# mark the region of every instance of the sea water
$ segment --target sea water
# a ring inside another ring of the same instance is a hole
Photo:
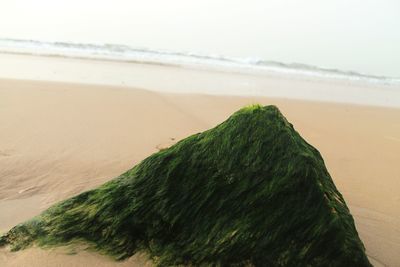
[[[375,84],[384,85],[400,85],[400,79],[398,78],[364,74],[353,71],[347,71],[335,69],[329,69],[305,64],[295,63],[286,63],[253,58],[227,57],[225,56],[212,54],[208,55],[188,52],[149,49],[143,48],[135,48],[127,45],[117,44],[102,44],[54,42],[47,42],[32,40],[0,39],[0,53],[25,54],[43,56],[53,56],[88,59],[107,60],[142,63],[170,65],[197,68],[213,69],[223,71],[233,71],[237,72],[262,74],[264,72],[272,72],[286,74],[292,74],[320,78],[336,79],[350,81],[358,81]]]

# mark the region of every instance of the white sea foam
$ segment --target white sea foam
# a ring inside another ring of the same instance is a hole
[[[17,53],[48,56],[74,57],[79,58],[122,61],[158,64],[176,65],[183,66],[196,67],[215,68],[228,71],[251,72],[264,72],[262,71],[281,73],[287,73],[322,78],[326,78],[373,83],[388,85],[400,85],[400,78],[368,75],[363,74],[352,71],[347,71],[323,68],[304,64],[294,63],[289,64],[285,63],[254,58],[234,58],[215,55],[204,55],[196,53],[167,51],[142,48],[133,48],[125,45],[107,44],[87,44],[56,42],[45,42],[30,40],[0,39],[0,52],[5,53]]]

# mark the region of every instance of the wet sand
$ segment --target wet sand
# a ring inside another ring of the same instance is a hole
[[[400,266],[400,195],[400,109],[391,108],[262,97],[217,96],[194,94],[179,94],[142,90],[129,87],[2,79],[0,83],[0,232],[5,232],[13,226],[39,213],[56,202],[99,185],[125,171],[156,151],[192,134],[211,128],[224,120],[232,113],[244,105],[256,103],[277,105],[304,138],[320,151],[337,187],[342,193],[355,219],[357,228],[372,262],[377,265]],[[136,266],[143,266],[145,261],[142,254],[120,264],[96,253],[86,251],[70,254],[61,249],[45,250],[32,248],[21,252],[11,253],[4,249],[0,249],[0,266]]]

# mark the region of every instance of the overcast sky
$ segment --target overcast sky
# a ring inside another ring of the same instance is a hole
[[[289,63],[296,62],[347,70],[353,70],[365,73],[400,77],[400,0],[334,0],[330,1],[312,0],[186,0],[106,0],[0,0],[0,38],[10,38],[73,42],[126,44],[137,47],[195,52],[281,61]]]

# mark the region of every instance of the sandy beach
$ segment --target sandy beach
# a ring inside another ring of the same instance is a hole
[[[379,104],[373,99],[364,103],[339,103],[348,89],[350,101],[358,90],[366,89],[361,99],[373,98],[379,88],[328,81],[299,80],[281,77],[267,79],[251,76],[191,70],[193,76],[185,77],[180,67],[161,72],[162,66],[144,66],[130,63],[131,73],[117,73],[122,67],[112,67],[113,62],[108,62],[100,71],[89,73],[88,62],[83,62],[79,73],[71,64],[78,64],[65,59],[56,65],[48,63],[59,59],[48,59],[47,64],[65,72],[52,74],[52,68],[40,68],[42,59],[31,59],[31,63],[17,71],[19,56],[15,56],[15,65],[8,65],[11,59],[0,63],[1,76],[0,83],[0,233],[8,230],[13,226],[36,215],[56,202],[97,186],[119,175],[159,149],[167,147],[192,134],[206,130],[225,120],[229,115],[244,105],[255,103],[276,105],[306,140],[319,150],[337,187],[344,197],[354,217],[358,231],[372,263],[376,266],[400,266],[400,199],[398,191],[400,187],[400,110],[396,105],[399,100],[378,94]],[[62,248],[49,250],[32,248],[11,254],[7,249],[0,249],[0,266],[142,266],[149,263],[144,255],[136,255],[127,261],[118,263],[96,253],[85,251],[69,252]],[[272,92],[274,88],[291,88],[315,96],[318,87],[323,98],[313,97],[309,99],[289,99],[285,94],[273,93],[269,96],[251,95],[251,88],[265,87]],[[199,94],[189,88],[216,87],[228,88],[232,84],[248,88],[251,96],[212,95]],[[329,95],[323,93],[337,88],[339,93],[333,97],[334,103],[328,103]],[[116,80],[122,75],[126,75],[130,81]],[[92,66],[99,69],[101,62],[91,62]],[[399,93],[390,87],[394,98]],[[188,93],[181,92],[186,85]],[[156,92],[157,83],[162,90]],[[13,72],[8,66],[15,66]]]

